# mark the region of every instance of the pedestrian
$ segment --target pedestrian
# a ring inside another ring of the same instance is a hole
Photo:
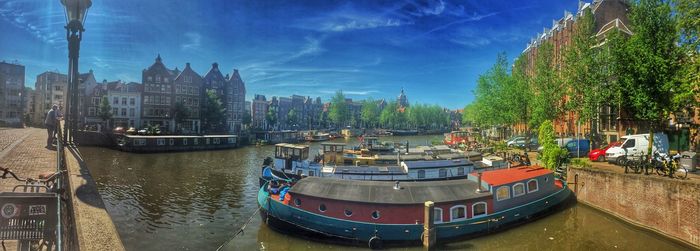
[[[53,149],[53,141],[56,133],[56,129],[58,122],[58,106],[54,104],[51,110],[49,110],[47,114],[45,119],[45,123],[44,123],[47,129],[48,135],[46,147],[48,149]]]

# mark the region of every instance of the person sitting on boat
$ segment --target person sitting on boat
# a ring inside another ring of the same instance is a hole
[[[280,190],[280,185],[278,181],[277,180],[273,180],[269,183],[268,188],[268,189],[271,194],[277,194]]]

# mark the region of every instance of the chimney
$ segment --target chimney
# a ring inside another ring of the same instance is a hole
[[[483,192],[481,182],[482,184],[482,172],[478,172],[478,180],[477,184],[478,186],[476,192],[479,193]]]

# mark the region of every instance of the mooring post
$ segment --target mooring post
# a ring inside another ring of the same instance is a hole
[[[434,226],[434,203],[431,201],[426,201],[424,204],[424,223],[423,240],[422,238],[424,248],[427,250],[431,250],[435,246],[436,242],[436,232]]]

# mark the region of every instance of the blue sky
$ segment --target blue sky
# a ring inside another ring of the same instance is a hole
[[[255,94],[286,96],[293,94],[319,96],[326,100],[339,88],[354,100],[368,97],[394,99],[403,87],[411,102],[438,104],[450,108],[461,108],[473,99],[472,93],[477,77],[491,66],[498,52],[505,52],[512,61],[525,47],[527,42],[545,27],[550,27],[553,19],[561,18],[565,10],[575,11],[579,1],[569,0],[447,1],[291,1],[171,0],[154,1],[130,0],[118,1],[94,0],[85,24],[86,30],[81,46],[80,71],[94,70],[97,79],[140,81],[142,70],[151,64],[159,52],[167,67],[183,69],[186,62],[190,62],[194,70],[203,75],[217,61],[222,71],[229,72],[238,68],[246,86],[249,99]],[[26,86],[33,87],[36,75],[47,70],[57,70],[65,74],[67,67],[67,48],[64,12],[59,0],[1,0],[0,8],[0,60],[16,61],[26,66]]]

